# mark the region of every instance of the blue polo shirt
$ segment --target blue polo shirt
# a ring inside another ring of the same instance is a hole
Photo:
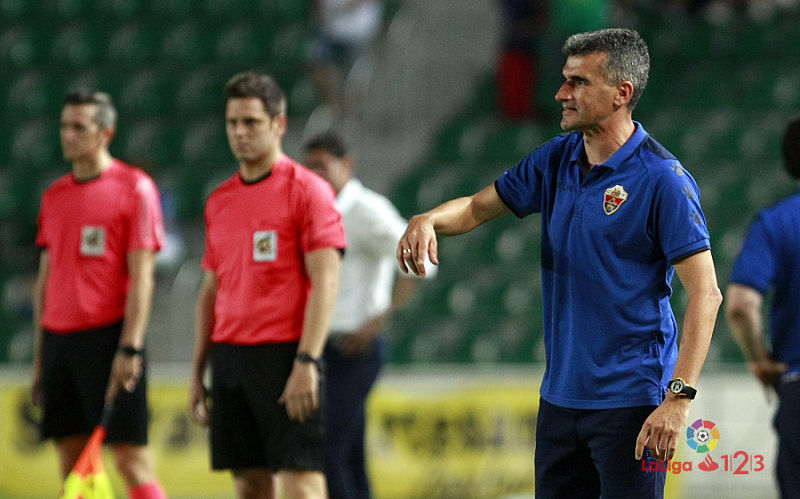
[[[678,327],[669,302],[672,291],[673,263],[710,247],[709,236],[700,203],[698,185],[673,155],[648,135],[641,125],[635,122],[635,133],[605,164],[594,166],[583,179],[579,166],[585,161],[583,135],[579,132],[563,134],[542,145],[494,183],[501,199],[519,218],[534,213],[542,213],[542,243],[541,254],[546,367],[540,395],[550,403],[568,408],[601,409],[660,404],[676,360]]]
[[[773,289],[772,302],[769,318],[769,328],[773,357],[777,360],[788,364],[791,372],[800,372],[800,193],[796,193],[769,208],[762,210],[751,224],[741,251],[734,264],[730,281],[750,287],[764,294]]]

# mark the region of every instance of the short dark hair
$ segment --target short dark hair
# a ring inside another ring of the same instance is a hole
[[[782,147],[784,163],[784,167],[787,172],[792,178],[800,180],[800,115],[791,120],[787,126],[783,138]]]
[[[633,93],[627,107],[633,111],[649,81],[650,60],[648,47],[637,31],[629,29],[613,28],[600,30],[575,34],[569,37],[563,45],[562,50],[566,55],[585,55],[597,52],[603,52],[608,55],[604,67],[605,78],[609,84],[615,85],[623,81],[630,81],[633,85]]]
[[[337,134],[330,132],[324,132],[313,137],[307,141],[304,146],[304,151],[308,152],[320,149],[338,158],[344,158],[347,154],[347,149],[342,139]]]
[[[96,105],[95,120],[100,129],[115,128],[117,120],[117,111],[113,104],[111,96],[107,93],[86,89],[80,89],[69,93],[65,96],[64,105],[76,105],[91,104]]]
[[[286,113],[287,103],[285,93],[273,78],[268,75],[248,71],[246,72],[236,73],[227,83],[224,90],[225,98],[225,102],[232,98],[248,98],[253,97],[258,98],[262,101],[265,110],[271,117]]]

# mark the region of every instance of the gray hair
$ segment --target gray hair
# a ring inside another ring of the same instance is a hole
[[[100,129],[116,128],[117,119],[117,111],[109,94],[102,92],[83,89],[72,92],[67,95],[64,100],[64,105],[76,105],[91,104],[96,105],[95,120]]]
[[[633,86],[633,92],[627,108],[634,109],[647,85],[650,67],[650,59],[647,45],[636,30],[616,28],[611,28],[575,34],[569,37],[563,45],[562,50],[567,56],[576,55],[580,56],[598,52],[606,53],[607,57],[603,70],[607,83],[615,85],[623,81],[630,81]]]

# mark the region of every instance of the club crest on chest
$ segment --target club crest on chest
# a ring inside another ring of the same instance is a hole
[[[627,199],[628,195],[623,186],[617,184],[610,188],[606,189],[604,196],[603,208],[606,215],[610,215],[616,212],[619,208]]]

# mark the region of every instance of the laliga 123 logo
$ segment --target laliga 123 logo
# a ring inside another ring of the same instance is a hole
[[[698,453],[708,453],[717,446],[720,436],[719,430],[712,421],[700,419],[696,419],[691,425],[687,427],[686,435],[687,439],[687,445]],[[712,459],[710,454],[707,454],[704,460],[697,466],[703,471],[711,471],[715,470],[720,466]]]
[[[687,445],[699,454],[706,454],[704,460],[697,465],[699,469],[707,472],[717,470],[721,465],[711,458],[710,451],[716,448],[720,438],[720,431],[713,422],[708,420],[698,419],[686,428]],[[742,450],[720,456],[723,471],[738,475],[761,471],[765,469],[763,454],[752,454]]]
[[[753,454],[743,450],[719,456],[720,463],[711,458],[711,451],[715,449],[720,439],[720,431],[712,421],[697,419],[686,429],[686,445],[699,454],[704,454],[705,458],[697,464],[697,468],[704,472],[711,472],[721,468],[721,471],[739,475],[762,471],[765,469],[764,458],[763,454]],[[642,459],[642,471],[667,471],[674,474],[693,471],[693,462],[688,460],[684,461],[658,461],[648,457],[647,464]]]

